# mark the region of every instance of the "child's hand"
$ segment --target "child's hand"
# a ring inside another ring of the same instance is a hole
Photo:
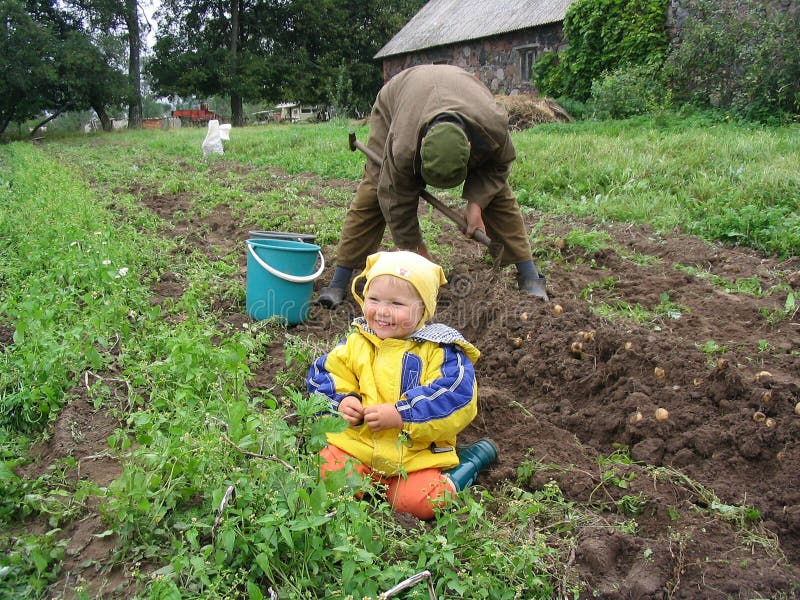
[[[364,421],[369,427],[374,432],[390,429],[398,429],[402,428],[402,419],[394,404],[385,403],[364,408]]]
[[[348,421],[352,425],[360,425],[364,419],[364,409],[359,399],[354,396],[347,396],[340,401],[338,409],[344,419]]]

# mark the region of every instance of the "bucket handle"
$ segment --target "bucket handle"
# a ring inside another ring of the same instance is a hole
[[[317,279],[321,274],[325,267],[325,260],[321,250],[318,252],[320,259],[320,268],[314,273],[307,276],[296,276],[279,271],[262,260],[255,252],[252,244],[247,243],[248,251],[257,263],[268,272],[278,278],[294,283],[308,283]]]

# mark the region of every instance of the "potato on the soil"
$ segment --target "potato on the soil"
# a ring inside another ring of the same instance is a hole
[[[795,406],[794,411],[796,415],[800,416],[800,402],[797,402]]]
[[[761,411],[755,411],[752,417],[754,422],[761,423],[765,422],[766,420],[766,415]]]
[[[656,409],[655,413],[655,417],[657,421],[664,421],[668,419],[669,419],[669,411],[661,407],[660,407]]]
[[[553,312],[557,315],[561,315],[564,311],[563,307],[559,304],[555,304],[553,307]]]
[[[520,337],[515,337],[511,339],[511,345],[516,348],[520,347],[523,343],[523,339]]]
[[[576,342],[571,343],[570,351],[573,356],[577,358],[583,358],[583,346],[581,342]]]
[[[772,378],[772,374],[768,371],[761,371],[757,373],[756,374],[754,378],[755,382],[760,382],[771,379]]]
[[[663,368],[659,367],[655,367],[654,370],[654,375],[657,381],[663,381],[665,378],[665,371]]]
[[[629,423],[633,425],[637,424],[642,421],[644,417],[641,411],[639,410],[638,410],[629,416]]]
[[[767,418],[764,422],[765,426],[769,428],[774,428],[776,424],[776,421],[772,418]]]

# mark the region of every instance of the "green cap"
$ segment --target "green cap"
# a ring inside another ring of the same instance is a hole
[[[470,149],[467,137],[463,130],[456,124],[449,122],[435,124],[424,137],[421,146],[421,161],[422,177],[427,184],[438,188],[451,188],[460,185],[466,178]]]

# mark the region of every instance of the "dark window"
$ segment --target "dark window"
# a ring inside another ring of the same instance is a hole
[[[539,54],[539,45],[535,46],[529,46],[517,48],[519,56],[520,77],[521,81],[530,81],[532,76],[534,64]]]

